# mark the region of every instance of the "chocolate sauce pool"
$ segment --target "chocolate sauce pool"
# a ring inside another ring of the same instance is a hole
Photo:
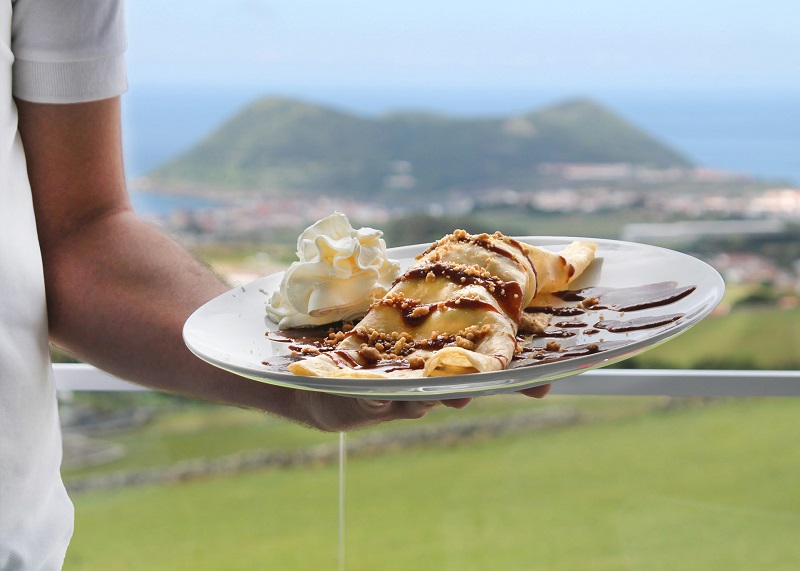
[[[678,287],[676,282],[667,281],[623,288],[594,287],[558,292],[547,298],[551,303],[525,308],[526,313],[545,313],[552,316],[551,323],[544,331],[534,334],[522,332],[517,339],[520,349],[507,368],[520,368],[555,362],[618,348],[636,342],[636,338],[628,335],[632,332],[662,327],[677,323],[685,316],[681,313],[627,315],[638,311],[669,306],[695,291],[695,286]],[[292,355],[271,357],[262,364],[275,372],[286,373],[291,362],[325,351],[344,365],[359,369],[370,369],[388,372],[411,368],[406,359],[382,359],[374,363],[360,365],[354,361],[348,352],[336,350],[328,335],[342,330],[342,323],[321,327],[267,332],[267,338],[274,342],[285,343]],[[569,345],[567,340],[578,337],[582,342]],[[354,335],[353,330],[344,335]]]

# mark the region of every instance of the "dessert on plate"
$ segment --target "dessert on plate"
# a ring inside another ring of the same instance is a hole
[[[394,267],[390,260],[372,256],[366,270],[384,282],[375,290],[365,277],[353,281],[361,288],[358,295],[369,304],[364,317],[345,331],[336,332],[331,349],[307,355],[289,365],[288,370],[296,375],[331,377],[428,377],[495,371],[507,368],[518,349],[517,336],[520,328],[536,328],[535,315],[524,311],[536,296],[562,290],[581,274],[595,258],[596,244],[587,242],[574,242],[561,252],[556,253],[519,242],[500,233],[472,235],[458,230],[431,245],[387,290],[385,276],[377,269]],[[268,312],[270,318],[281,323],[298,323],[285,310],[283,315],[274,315],[281,300],[291,298],[292,281],[284,278],[280,292],[273,296]],[[333,280],[324,276],[324,256],[317,256],[313,273],[326,289],[329,298],[339,301],[345,294],[334,294]],[[312,315],[309,325],[320,325],[331,313],[320,307],[314,308],[318,315],[314,317],[306,304],[301,304],[305,315]],[[315,297],[308,293],[312,279],[305,279],[298,287],[306,289],[294,297],[303,300]],[[316,234],[316,251],[322,252],[329,241]],[[337,256],[357,260],[359,255],[340,250]],[[346,277],[338,282],[343,292],[350,291]],[[351,235],[337,216],[340,234]],[[357,239],[348,241],[354,251],[360,250]],[[360,265],[350,263],[356,275],[363,271]]]

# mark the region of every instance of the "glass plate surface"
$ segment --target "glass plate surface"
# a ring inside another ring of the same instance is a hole
[[[352,379],[309,377],[273,371],[262,363],[272,357],[286,354],[286,344],[268,340],[265,333],[278,328],[266,317],[265,306],[272,292],[279,286],[283,273],[273,274],[227,292],[208,302],[191,315],[183,328],[184,339],[189,349],[202,359],[218,367],[254,380],[294,388],[358,397],[388,399],[439,399],[480,396],[521,390],[630,358],[683,332],[709,314],[721,300],[725,289],[724,281],[712,267],[698,259],[669,249],[622,241],[586,238],[558,237],[515,237],[520,241],[557,252],[575,240],[596,242],[598,246],[596,258],[586,272],[570,285],[569,290],[593,286],[616,288],[631,287],[666,281],[676,282],[678,286],[696,286],[695,290],[685,297],[667,306],[635,311],[636,316],[659,315],[677,313],[684,314],[679,320],[654,328],[613,335],[617,339],[624,339],[625,344],[592,354],[501,371],[454,376],[413,379]],[[413,258],[431,245],[425,244],[388,249],[389,257],[400,260],[404,270],[413,263]],[[585,337],[580,333],[573,338],[556,340],[565,347],[595,341],[598,336]],[[616,318],[619,314],[611,310],[605,318]]]

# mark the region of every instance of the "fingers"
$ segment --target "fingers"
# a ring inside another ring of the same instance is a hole
[[[367,406],[378,408],[383,408],[390,404],[393,401],[389,400],[363,399],[363,403]]]
[[[456,398],[444,400],[408,400],[366,399],[343,397],[308,391],[300,391],[304,400],[302,405],[309,408],[312,421],[307,424],[328,431],[351,430],[375,425],[394,420],[417,419],[424,417],[430,410],[439,405],[454,409],[462,409],[472,402],[473,398]],[[542,398],[549,392],[551,385],[546,384],[519,391],[524,395],[535,398]]]
[[[417,419],[422,417],[430,410],[440,403],[440,401],[432,401],[414,400],[410,401],[390,400],[382,400],[364,399],[360,401],[364,409],[375,423],[392,420],[409,419]]]
[[[443,405],[449,408],[457,409],[461,409],[467,406],[473,399],[471,398],[457,398],[440,401]]]
[[[440,404],[440,401],[429,401],[416,400],[412,401],[395,401],[394,405],[401,419],[419,419],[426,415],[431,409]]]
[[[436,406],[441,405],[454,409],[462,409],[472,402],[473,398],[456,398],[438,401],[425,401],[421,400],[405,401],[375,400],[366,400],[364,404],[376,412],[381,411],[381,413],[387,415],[387,420],[400,419],[413,419],[420,418]]]
[[[519,392],[523,395],[538,399],[543,398],[548,394],[551,388],[551,384],[546,384],[533,387],[520,391]]]

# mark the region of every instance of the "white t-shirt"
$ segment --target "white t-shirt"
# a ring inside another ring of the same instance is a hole
[[[61,570],[73,525],[73,509],[60,478],[61,442],[55,390],[49,356],[45,294],[41,260],[23,149],[17,129],[17,115],[12,95],[39,103],[67,103],[94,100],[119,95],[127,89],[124,67],[125,34],[122,1],[108,0],[8,0],[0,2],[0,570]]]

